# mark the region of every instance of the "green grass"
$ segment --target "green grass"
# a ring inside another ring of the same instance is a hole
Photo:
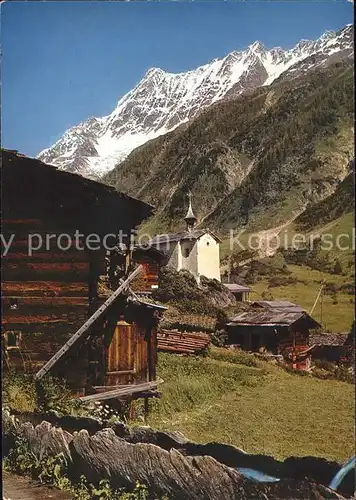
[[[342,247],[350,246],[349,248],[341,249],[334,248],[329,252],[326,250],[321,251],[322,254],[328,253],[330,257],[338,258],[345,268],[351,261],[353,265],[354,253],[352,248],[352,244],[354,236],[354,232],[353,230],[355,222],[353,213],[347,213],[338,219],[313,231],[318,232],[322,235],[327,233],[332,235],[332,241],[336,243],[338,236],[340,239],[340,243]],[[346,235],[342,237],[342,239],[340,235]]]
[[[293,223],[283,230],[280,235],[282,242],[287,241],[290,246],[296,234],[305,234],[306,239],[313,235],[316,240],[319,234],[320,236],[328,234],[326,244],[332,243],[332,246],[329,250],[326,245],[324,250],[320,250],[320,255],[327,255],[331,261],[332,260],[337,258],[345,268],[345,271],[350,270],[353,266],[354,253],[352,247],[354,232],[355,221],[353,212],[349,212],[331,222],[317,226],[310,231],[305,232],[302,231]],[[338,241],[341,246],[343,248],[338,248]]]
[[[158,374],[166,381],[161,386],[162,400],[152,403],[148,424],[159,429],[180,431],[189,439],[202,443],[214,441],[235,445],[250,453],[265,453],[280,459],[293,455],[298,456],[312,455],[342,461],[353,453],[354,419],[354,385],[334,380],[320,380],[313,377],[287,373],[283,369],[265,362],[259,361],[244,353],[235,353],[223,349],[213,348],[209,356],[203,358],[175,356],[168,354],[159,353]]]
[[[6,405],[20,412],[34,412],[37,408],[37,400],[35,384],[32,376],[27,374],[12,371],[3,374],[2,389],[3,405]]]
[[[194,412],[196,411],[201,412],[208,405],[210,397],[218,398],[220,393],[229,390],[233,390],[236,385],[241,385],[257,383],[253,378],[262,376],[262,372],[254,366],[247,366],[231,363],[231,360],[224,361],[210,357],[189,357],[173,358],[169,355],[159,354],[159,369],[164,380],[168,382],[164,384],[165,397],[157,406],[157,412],[166,418],[169,414],[170,419],[180,421],[179,415],[182,405],[187,410]],[[179,359],[178,363],[172,363],[172,359]]]
[[[45,412],[49,410],[54,410],[64,414],[70,414],[74,416],[86,416],[87,412],[85,406],[80,404],[77,400],[73,400],[73,394],[64,381],[48,375],[43,379],[39,385],[41,389],[38,394],[36,387],[36,382],[33,374],[12,370],[3,374],[3,388],[2,386],[3,405],[13,410],[20,412],[27,412],[31,413],[40,411]]]
[[[332,264],[338,259],[342,267],[343,275],[338,275],[312,269],[306,266],[298,265],[288,265],[288,269],[292,272],[291,277],[295,278],[298,282],[289,285],[269,288],[269,275],[251,285],[254,292],[250,295],[251,300],[261,300],[264,292],[271,293],[274,299],[289,300],[300,305],[308,311],[310,311],[317,296],[321,281],[324,280],[329,283],[334,283],[339,287],[347,283],[353,283],[354,259],[352,248],[341,250],[334,245],[331,250],[321,250],[317,253],[321,260],[326,256]],[[334,332],[349,331],[354,315],[354,296],[337,291],[336,298],[329,295],[323,295],[323,307],[321,312],[321,301],[318,302],[313,314],[316,320],[322,320],[323,328]],[[347,235],[340,240],[342,247],[353,241],[354,213],[348,213],[331,222],[315,228],[311,231],[304,234],[307,239],[312,232],[315,236],[329,234],[328,241],[336,242],[339,235]],[[280,233],[280,240],[283,245],[285,240],[289,246],[292,242],[295,235],[301,232],[293,222]],[[230,250],[229,241],[225,240],[221,245],[222,267],[223,272],[228,266],[228,255]],[[247,244],[249,234],[245,233],[240,239],[242,244]],[[245,260],[245,256],[241,252],[241,260]]]
[[[334,247],[330,250],[322,250],[323,253],[329,252],[330,257],[337,258],[342,262],[349,262],[353,260],[352,240],[353,236],[353,229],[355,225],[355,221],[353,212],[349,212],[331,222],[314,228],[310,231],[303,231],[293,222],[280,232],[279,236],[281,245],[292,246],[295,240],[293,240],[296,234],[303,234],[307,240],[311,234],[317,235],[330,234],[328,241],[332,241]],[[227,237],[223,240],[220,246],[220,255],[222,261],[228,261],[229,254],[243,252],[238,243],[239,241],[244,248],[248,248],[248,240],[254,232],[248,231],[240,233],[237,229],[233,234],[240,237],[234,241]],[[340,235],[345,235],[340,240],[342,248],[350,244],[350,248],[340,249],[336,248],[337,237]]]
[[[268,290],[272,295],[275,300],[288,300],[302,306],[306,311],[310,311],[316,299],[320,286],[321,281],[332,282],[339,286],[345,283],[350,282],[350,278],[340,275],[331,274],[311,269],[305,266],[289,265],[288,268],[292,272],[291,276],[296,278],[298,282],[290,285],[270,288],[268,288],[268,279],[261,280],[251,286],[254,291],[251,295],[251,300],[261,300],[263,292]],[[354,304],[352,296],[341,292],[337,292],[337,304],[335,304],[332,296],[323,294],[322,308],[320,298],[313,312],[313,317],[318,321],[322,321],[323,330],[329,330],[333,332],[345,332],[349,331],[354,317]]]

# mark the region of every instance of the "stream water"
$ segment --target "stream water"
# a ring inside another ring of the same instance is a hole
[[[4,500],[35,500],[43,500],[47,499],[58,500],[68,500],[71,498],[65,493],[55,489],[51,489],[41,486],[35,482],[21,476],[5,473],[3,476],[4,496]],[[280,478],[274,477],[252,468],[242,468],[235,468],[239,472],[245,477],[260,483],[272,483],[279,482]],[[345,477],[355,466],[355,457],[351,457],[340,469],[329,484],[330,489],[337,490]]]
[[[280,481],[280,478],[268,475],[261,471],[250,468],[236,468],[236,470],[242,474],[246,478],[254,480],[261,483],[271,483]],[[337,490],[346,476],[351,470],[355,468],[355,460],[356,462],[355,456],[347,461],[335,475],[329,485],[329,489]]]
[[[236,468],[236,470],[242,474],[245,477],[249,479],[256,480],[257,482],[264,483],[279,482],[280,480],[281,479],[266,474],[260,471],[250,468]]]
[[[354,455],[354,457],[350,458],[342,467],[334,477],[329,485],[331,489],[337,490],[340,485],[345,477],[351,470],[355,468],[355,464],[356,460]]]

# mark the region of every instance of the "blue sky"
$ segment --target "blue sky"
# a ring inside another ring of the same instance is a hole
[[[288,49],[301,39],[316,38],[328,29],[336,30],[353,21],[353,4],[340,0],[325,2],[312,1],[256,2],[214,2],[207,0],[199,2],[69,2],[7,2],[2,5],[2,23],[1,36],[3,60],[2,65],[2,145],[32,156],[52,144],[70,127],[92,116],[104,116],[112,111],[120,97],[136,85],[149,67],[160,67],[171,72],[180,72],[190,69],[235,50],[244,48],[255,40],[260,40],[269,48],[277,45]]]

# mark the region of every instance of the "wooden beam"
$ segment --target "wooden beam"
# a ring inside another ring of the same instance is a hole
[[[110,371],[106,372],[106,375],[120,375],[131,374],[135,374],[137,373],[135,369],[131,369],[133,370],[128,370],[114,371]]]
[[[23,262],[29,261],[30,262],[48,263],[53,262],[55,263],[60,262],[65,262],[69,263],[74,262],[86,262],[88,258],[87,254],[83,251],[62,251],[58,250],[56,251],[49,251],[44,253],[38,252],[34,252],[32,256],[27,252],[10,252],[3,258],[10,262],[14,262],[18,261]]]
[[[18,219],[13,218],[15,219],[3,219],[1,224],[10,226],[15,225],[15,226],[22,225],[30,225],[34,226],[39,227],[43,224],[42,223],[40,219]]]
[[[116,390],[118,387],[117,383],[116,385],[110,386],[112,385],[102,386],[93,386],[93,389],[98,393],[108,392],[108,391],[112,390]],[[132,386],[132,384],[120,384],[119,388],[127,388]]]
[[[72,296],[67,297],[63,296],[59,297],[48,297],[12,296],[7,296],[2,298],[3,306],[10,306],[15,301],[19,310],[22,307],[27,307],[40,306],[42,309],[48,307],[55,308],[59,308],[64,306],[69,307],[88,307],[89,303],[88,298],[84,296],[80,297]]]
[[[33,322],[21,322],[21,317],[17,319],[20,321],[14,322],[12,318],[7,319],[6,324],[2,318],[3,331],[18,330],[25,334],[29,335],[34,333],[55,335],[58,334],[68,335],[68,328],[76,329],[82,324],[84,320],[68,320],[68,318],[64,319],[63,318],[44,320],[44,318],[39,318],[35,317]]]
[[[84,324],[54,356],[50,359],[42,369],[37,372],[36,379],[39,380],[56,364],[77,340],[87,333],[91,326],[98,321],[108,309],[117,299],[121,293],[127,289],[129,284],[142,270],[142,266],[140,264],[128,277],[106,301]]]
[[[157,388],[158,385],[163,382],[162,378],[157,380],[141,384],[133,385],[129,387],[127,386],[123,388],[119,386],[117,389],[111,390],[98,394],[90,395],[79,398],[83,402],[107,400],[112,399],[123,397],[138,393],[144,393],[149,390]]]
[[[50,245],[50,251],[62,252],[66,253],[70,251],[76,251],[83,254],[86,251],[84,239],[79,239],[78,242],[72,241],[70,245],[66,242],[62,244],[69,248],[64,252],[56,243]],[[16,235],[11,244],[11,250],[22,249],[23,253],[25,251],[28,258],[29,254],[28,250],[29,248],[28,234],[20,234],[16,231]],[[7,234],[3,231],[3,236],[7,241],[11,236],[11,232]],[[41,249],[32,251],[34,256],[38,255],[41,251]],[[43,240],[45,242],[45,232]],[[6,257],[9,255],[8,253]]]
[[[5,260],[3,262],[3,279],[10,281],[17,281],[21,280],[25,281],[30,280],[32,281],[41,276],[42,280],[61,279],[64,281],[82,281],[87,278],[89,271],[89,262],[79,262],[67,263],[59,262],[55,263],[39,262],[9,262]]]
[[[63,296],[67,297],[71,296],[88,297],[88,286],[87,282],[79,282],[71,283],[59,281],[2,281],[2,291],[4,296],[19,297],[17,296],[44,297],[56,297]]]
[[[21,315],[20,314],[16,315],[16,311],[14,311],[14,316],[6,315],[2,318],[2,322],[5,328],[9,329],[9,325],[28,325],[35,324],[39,325],[44,324],[63,323],[61,324],[69,323],[68,316],[59,317],[55,315]]]

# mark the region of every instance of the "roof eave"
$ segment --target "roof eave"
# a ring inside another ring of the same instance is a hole
[[[14,157],[32,162],[34,162],[37,166],[41,165],[44,168],[48,168],[59,173],[64,176],[78,180],[79,180],[92,186],[95,186],[110,194],[119,198],[123,198],[131,201],[136,203],[140,207],[142,212],[145,212],[145,215],[142,215],[142,221],[153,215],[156,209],[154,206],[136,198],[116,190],[114,187],[110,186],[98,181],[92,180],[78,174],[61,170],[56,166],[49,164],[47,164],[40,160],[36,158],[25,155],[20,153],[16,150],[9,150],[5,148],[1,148],[1,152],[4,152]]]

